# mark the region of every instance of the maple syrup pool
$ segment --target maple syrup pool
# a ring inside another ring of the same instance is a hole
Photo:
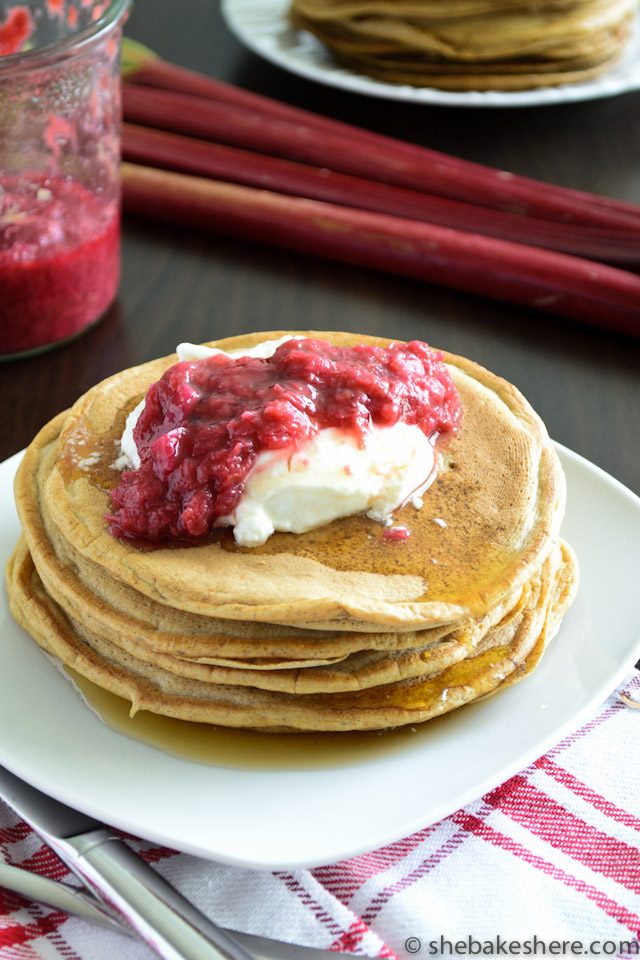
[[[66,666],[64,672],[86,704],[104,724],[119,733],[181,759],[212,766],[256,770],[296,770],[323,769],[348,766],[375,760],[382,755],[408,750],[429,737],[441,737],[450,723],[459,723],[459,709],[421,724],[380,731],[325,733],[265,733],[220,727],[163,716],[142,710],[131,718],[129,702],[101,688]]]

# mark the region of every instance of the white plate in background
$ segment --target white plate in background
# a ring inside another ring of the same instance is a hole
[[[548,105],[610,97],[640,88],[640,28],[637,24],[621,60],[600,77],[577,83],[519,91],[469,91],[459,92],[385,83],[355,72],[335,62],[321,43],[308,32],[294,29],[286,19],[291,0],[222,0],[221,10],[228,27],[240,42],[259,56],[294,74],[350,92],[415,103],[470,107],[499,107]]]

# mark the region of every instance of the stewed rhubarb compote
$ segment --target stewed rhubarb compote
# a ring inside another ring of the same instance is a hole
[[[305,470],[305,453],[321,435],[346,441],[350,452],[386,436],[386,429],[402,424],[414,427],[431,442],[456,428],[461,413],[457,391],[440,354],[421,342],[393,343],[387,347],[360,345],[346,348],[315,339],[301,338],[281,342],[271,357],[231,356],[219,352],[207,358],[176,363],[150,388],[133,433],[140,461],[139,468],[125,471],[112,495],[111,533],[117,537],[159,541],[198,541],[208,538],[215,526],[232,525],[247,486],[256,473],[276,463],[295,464],[295,470]],[[353,472],[350,459],[344,462],[345,484]],[[429,479],[425,474],[409,490],[404,499]],[[278,526],[298,532],[304,527]],[[380,472],[379,462],[372,469]]]
[[[116,296],[119,278],[120,221],[118,201],[109,202],[75,181],[40,173],[0,176],[0,354],[10,355],[32,350],[64,340],[81,332],[102,315]]]

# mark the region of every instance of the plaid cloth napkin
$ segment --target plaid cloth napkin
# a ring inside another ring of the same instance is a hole
[[[626,706],[615,692],[591,721],[515,777],[446,819],[384,848],[315,870],[259,872],[214,863],[138,841],[132,845],[178,889],[222,926],[266,937],[360,956],[388,958],[489,955],[629,957],[640,954],[640,712]],[[0,959],[14,960],[150,960],[146,946],[0,890]],[[65,867],[14,814],[0,806],[0,847],[3,860],[58,880],[72,881]],[[640,703],[640,674],[636,673],[619,689]]]

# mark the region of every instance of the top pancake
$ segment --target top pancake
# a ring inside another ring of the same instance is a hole
[[[425,628],[480,616],[532,577],[557,539],[564,505],[564,478],[542,422],[513,386],[464,358],[444,354],[463,402],[460,432],[441,449],[438,475],[418,512],[410,505],[396,511],[396,521],[407,525],[412,536],[405,542],[385,542],[382,526],[359,514],[303,534],[275,534],[261,548],[239,548],[228,531],[221,532],[213,542],[198,546],[145,549],[111,537],[104,518],[109,509],[108,490],[117,484],[119,475],[113,466],[126,416],[156,379],[177,359],[174,355],[122,372],[94,387],[75,404],[62,427],[57,457],[40,490],[48,515],[72,550],[154,601],[194,613],[221,618],[312,625],[314,620],[365,629],[367,624]],[[359,343],[386,345],[390,340],[350,334],[295,332],[344,345]],[[280,331],[231,338],[214,343],[221,349],[236,350],[285,335]]]

